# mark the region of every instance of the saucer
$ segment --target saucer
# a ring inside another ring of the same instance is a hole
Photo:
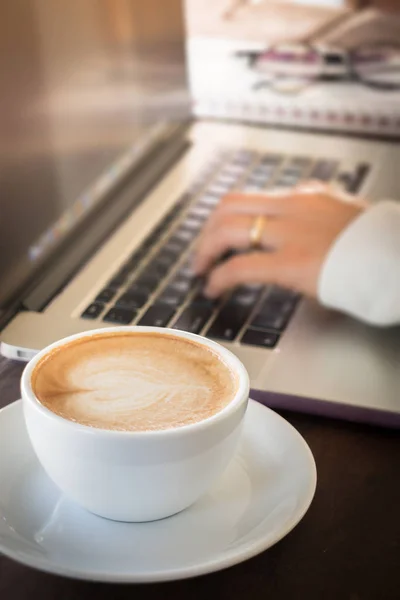
[[[316,488],[316,468],[310,449],[297,431],[285,420],[269,409],[250,400],[239,450],[225,473],[209,493],[188,509],[170,518],[150,523],[125,523],[110,521],[89,513],[65,497],[46,475],[35,455],[26,432],[21,400],[0,410],[0,552],[17,561],[41,570],[75,578],[112,582],[151,582],[173,580],[205,574],[231,566],[261,553],[286,535],[301,519],[311,503]]]

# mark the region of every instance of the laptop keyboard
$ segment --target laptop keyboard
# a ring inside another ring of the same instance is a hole
[[[239,287],[219,300],[211,300],[202,295],[202,281],[192,276],[191,261],[193,246],[205,222],[224,195],[235,188],[247,192],[258,192],[273,187],[290,187],[307,178],[329,181],[336,180],[350,192],[357,192],[369,171],[369,166],[361,163],[353,173],[341,172],[339,162],[326,159],[316,160],[306,157],[287,158],[277,154],[265,154],[241,149],[218,155],[139,247],[119,269],[82,314],[82,318],[99,320],[112,324],[132,324],[173,328],[207,336],[217,340],[267,348],[274,348],[293,315],[299,300],[298,293],[273,286],[250,285]]]

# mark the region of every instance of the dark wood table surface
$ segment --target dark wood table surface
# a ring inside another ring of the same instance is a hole
[[[150,600],[168,598],[197,600],[210,597],[235,599],[304,600],[379,600],[400,599],[400,453],[399,432],[291,413],[282,413],[302,434],[312,449],[318,469],[318,482],[316,495],[310,509],[299,525],[285,538],[269,550],[255,558],[224,571],[194,579],[163,584],[133,585],[112,585],[72,580],[33,570],[0,555],[0,599],[76,600],[81,598]],[[4,406],[19,397],[19,379],[23,365],[0,358],[0,407]]]

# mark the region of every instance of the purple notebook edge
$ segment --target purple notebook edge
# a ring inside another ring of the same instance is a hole
[[[250,393],[251,398],[272,409],[283,410],[348,421],[393,429],[400,429],[400,413],[350,405],[346,405],[328,401],[302,397],[279,394],[252,389]]]

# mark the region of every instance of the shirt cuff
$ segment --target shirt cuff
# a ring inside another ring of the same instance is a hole
[[[400,204],[390,201],[382,201],[366,210],[347,227],[338,237],[329,251],[322,268],[318,286],[318,296],[321,303],[326,307],[338,310],[374,325],[385,326],[400,323]]]

